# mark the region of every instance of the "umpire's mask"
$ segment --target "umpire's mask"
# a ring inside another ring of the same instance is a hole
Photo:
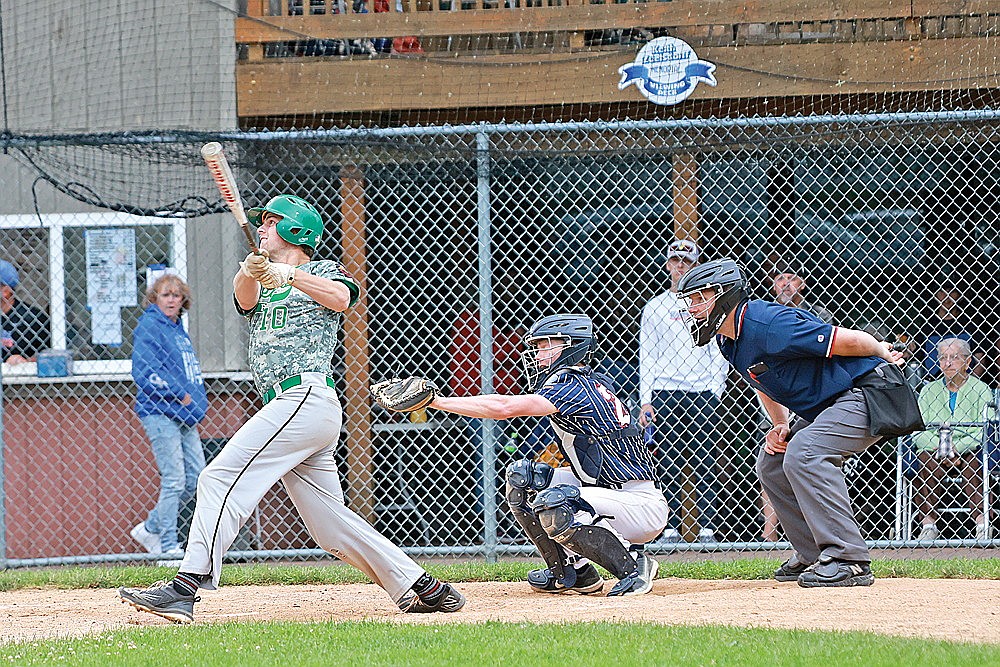
[[[699,347],[708,344],[718,331],[729,312],[748,297],[746,276],[741,267],[732,259],[725,258],[702,264],[693,268],[682,277],[678,285],[678,297],[685,300],[687,307],[686,318],[694,344]],[[699,320],[690,313],[692,296],[707,290],[713,292],[713,296],[708,297],[707,314]]]

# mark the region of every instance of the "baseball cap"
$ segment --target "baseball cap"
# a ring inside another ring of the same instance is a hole
[[[0,284],[3,284],[15,289],[20,283],[18,273],[14,266],[9,262],[5,260],[0,260]]]
[[[700,250],[695,242],[687,239],[677,239],[670,243],[668,247],[667,260],[676,257],[692,262],[698,262],[700,254]]]

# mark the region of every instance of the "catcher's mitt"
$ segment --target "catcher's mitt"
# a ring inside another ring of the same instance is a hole
[[[438,395],[438,389],[433,383],[422,377],[413,376],[406,378],[394,378],[371,385],[370,390],[372,395],[376,402],[387,410],[399,412],[412,412],[427,407]]]

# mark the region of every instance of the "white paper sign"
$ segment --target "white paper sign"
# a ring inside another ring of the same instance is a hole
[[[87,273],[87,305],[92,309],[101,305],[137,306],[136,271],[136,251],[135,230],[130,228],[85,229],[85,238]]]
[[[123,341],[122,328],[121,307],[115,304],[100,304],[91,307],[91,340],[95,344],[114,346],[121,345]]]

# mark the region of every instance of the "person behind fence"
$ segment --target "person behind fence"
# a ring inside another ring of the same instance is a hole
[[[133,527],[129,534],[148,552],[179,556],[178,533],[178,517],[181,507],[194,496],[199,475],[205,466],[205,457],[197,425],[206,415],[207,397],[199,363],[181,317],[191,306],[191,290],[184,280],[174,274],[164,274],[147,289],[145,301],[147,306],[136,327],[133,337],[132,375],[136,385],[136,400],[134,408],[149,440],[160,478],[158,500],[146,519]]]
[[[983,350],[990,349],[984,334],[976,324],[972,307],[964,294],[965,290],[955,282],[945,277],[939,277],[933,295],[934,299],[924,314],[916,339],[922,361],[925,378],[929,380],[940,378],[941,367],[938,363],[938,343],[947,338],[958,338],[968,341],[974,352],[971,372],[979,377],[986,368]]]
[[[716,337],[723,355],[757,393],[773,423],[758,457],[757,471],[794,553],[774,574],[778,581],[796,581],[803,587],[872,585],[870,556],[853,513],[841,464],[846,456],[859,453],[880,440],[886,429],[908,432],[917,429],[916,399],[896,365],[903,356],[867,333],[826,324],[811,313],[762,300],[750,300],[746,272],[731,258],[706,263],[689,271],[681,280],[677,294],[687,302],[691,333],[696,345],[705,346]],[[897,399],[899,386],[909,393],[905,410],[885,405],[885,398]],[[878,388],[878,401],[868,398],[869,387]],[[789,410],[799,417],[789,425]]]
[[[44,312],[17,299],[14,294],[20,283],[18,270],[8,261],[0,259],[0,347],[3,363],[15,365],[36,361],[38,352],[47,349],[51,346],[51,332],[49,316]]]
[[[913,441],[920,464],[915,485],[915,499],[922,517],[922,526],[917,538],[920,542],[940,538],[940,531],[937,524],[940,486],[945,478],[957,475],[961,477],[971,516],[976,524],[975,540],[985,540],[987,523],[983,511],[981,443],[984,429],[975,427],[954,427],[944,433],[945,445],[942,452],[940,433],[933,429],[914,434]],[[919,405],[926,421],[936,423],[979,422],[993,405],[993,392],[984,382],[970,375],[973,353],[968,341],[957,338],[947,338],[938,342],[936,355],[942,375],[941,379],[930,382],[920,391]]]
[[[690,465],[691,483],[697,494],[699,542],[716,542],[717,488],[717,441],[718,412],[728,373],[728,366],[715,343],[700,348],[693,345],[682,316],[683,306],[676,293],[680,279],[698,263],[701,251],[691,240],[675,240],[668,245],[667,264],[671,280],[670,289],[649,301],[642,310],[639,339],[640,427],[654,424],[653,439],[665,494],[670,506],[670,515],[662,539],[668,543],[682,542],[680,516],[682,489],[685,485],[685,468]]]
[[[525,383],[530,393],[515,395],[494,394],[462,397],[434,397],[430,407],[465,416],[501,420],[521,416],[549,416],[563,456],[570,466],[558,468],[526,459],[513,462],[506,471],[506,495],[511,513],[545,560],[546,568],[530,571],[527,582],[535,593],[600,593],[605,583],[593,563],[597,563],[619,579],[607,596],[639,595],[650,592],[659,564],[641,548],[663,530],[668,512],[667,502],[655,483],[652,457],[611,379],[591,369],[590,363],[598,342],[590,317],[580,314],[557,314],[541,318],[531,326],[524,339],[522,355]]]
[[[248,219],[257,226],[262,254],[248,254],[233,279],[235,306],[249,324],[248,358],[263,405],[233,436],[201,474],[189,538],[180,570],[172,580],[143,589],[121,587],[118,596],[135,607],[179,623],[191,623],[198,588],[215,589],[219,583],[223,556],[264,495],[280,479],[309,532],[320,547],[357,568],[386,590],[401,611],[409,613],[452,612],[460,609],[466,600],[453,586],[438,581],[345,504],[336,457],[343,412],[332,374],[332,362],[344,313],[360,299],[360,288],[339,262],[312,259],[325,227],[320,214],[312,204],[295,195],[278,195],[262,207],[248,210]]]
[[[817,317],[824,322],[832,324],[834,319],[833,314],[826,308],[821,305],[805,300],[807,286],[805,278],[798,272],[787,270],[774,276],[772,280],[772,290],[777,303],[791,307],[804,309]]]

